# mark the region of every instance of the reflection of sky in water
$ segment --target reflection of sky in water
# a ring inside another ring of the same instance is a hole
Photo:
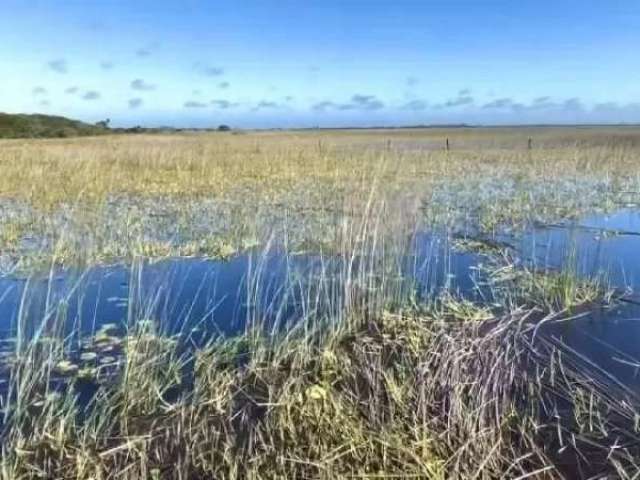
[[[25,324],[31,328],[49,317],[52,322],[58,312],[66,309],[68,331],[80,331],[85,334],[92,332],[102,324],[115,323],[127,324],[128,319],[154,319],[173,334],[183,328],[206,326],[225,333],[234,333],[253,313],[267,315],[276,322],[287,308],[293,308],[296,302],[286,297],[300,297],[304,292],[296,291],[295,274],[300,272],[301,259],[289,259],[290,269],[285,264],[285,258],[271,257],[263,261],[250,255],[235,258],[227,262],[214,262],[195,260],[168,260],[131,269],[120,266],[95,268],[76,276],[71,272],[52,277],[25,280],[5,279],[0,282],[0,292],[5,292],[0,308],[3,313],[2,326],[4,331],[16,328],[16,323],[21,307]],[[256,285],[247,278],[258,278]],[[26,289],[24,305],[20,304]]]
[[[540,333],[579,352],[602,369],[604,375],[611,375],[640,394],[640,371],[636,365],[640,365],[640,306],[637,302],[640,298],[640,210],[625,209],[610,215],[592,215],[561,227],[540,228],[524,237],[520,247],[527,257],[533,258],[536,266],[557,268],[564,265],[573,268],[582,275],[604,278],[610,286],[628,292],[628,300],[610,308],[595,311],[576,319],[544,325]]]
[[[561,226],[540,228],[524,236],[519,247],[525,256],[533,259],[538,267],[559,267],[563,265],[570,268],[575,268],[579,274],[591,276],[603,275],[611,286],[618,288],[630,288],[635,289],[640,286],[640,211],[624,210],[609,216],[602,215],[592,216]]]
[[[340,259],[307,255],[285,256],[275,251],[267,255],[251,254],[239,256],[228,261],[167,260],[132,269],[121,266],[95,268],[80,274],[68,272],[26,279],[0,278],[0,327],[6,336],[15,334],[19,317],[23,332],[32,335],[39,328],[50,329],[60,315],[65,315],[67,333],[80,332],[86,335],[103,325],[113,323],[126,324],[129,319],[153,319],[159,321],[164,329],[173,333],[197,327],[216,333],[231,334],[239,332],[252,322],[264,321],[271,328],[312,315],[337,316],[342,304],[342,288],[345,276],[345,265]],[[384,277],[384,282],[395,289],[413,288],[422,296],[439,294],[444,288],[468,294],[473,290],[472,274],[478,257],[468,253],[452,253],[447,241],[437,237],[418,235],[414,240],[415,254],[408,256]],[[353,261],[353,282],[368,283],[362,291],[375,291],[379,279],[367,274],[359,278],[357,261]],[[368,262],[360,259],[362,272],[377,271]]]
[[[175,333],[199,327],[206,331],[228,335],[241,331],[253,322],[262,322],[270,328],[278,328],[305,317],[339,315],[343,302],[344,263],[339,259],[309,255],[286,256],[273,251],[270,255],[251,254],[240,256],[226,262],[191,260],[168,260],[132,269],[120,266],[94,268],[80,275],[68,272],[50,277],[34,277],[28,280],[12,278],[0,279],[0,327],[4,337],[15,335],[20,310],[23,318],[21,329],[30,336],[39,328],[51,328],[57,315],[66,317],[66,331],[88,334],[105,324],[118,323],[124,326],[129,318],[151,318],[160,322],[165,330]],[[519,243],[520,253],[540,267],[574,266],[581,275],[605,275],[613,287],[640,290],[640,211],[623,210],[611,216],[592,216],[567,225],[542,227],[523,236]],[[537,333],[565,343],[640,392],[640,377],[635,366],[640,355],[640,304],[623,303],[615,308],[595,311],[575,320],[546,324]],[[437,296],[445,290],[477,300],[481,299],[476,286],[479,257],[474,254],[454,251],[445,236],[418,234],[412,240],[412,254],[404,257],[384,277],[385,285],[400,289],[412,288],[423,299]],[[353,263],[354,271],[376,271],[365,258]],[[363,275],[366,285],[363,291],[376,289],[378,279]]]

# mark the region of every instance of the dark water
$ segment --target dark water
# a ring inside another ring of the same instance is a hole
[[[524,236],[518,248],[539,268],[569,268],[584,277],[599,278],[623,295],[623,300],[612,306],[594,309],[575,318],[550,323],[540,327],[539,334],[547,337],[564,349],[577,352],[599,369],[604,376],[613,382],[618,382],[628,387],[636,394],[640,395],[640,210],[624,209],[610,215],[593,215],[574,222],[562,225],[540,227]]]
[[[216,334],[233,335],[254,324],[261,324],[274,329],[304,318],[338,316],[344,303],[344,288],[347,281],[364,295],[375,292],[381,284],[401,294],[409,289],[421,298],[434,297],[446,290],[472,297],[476,289],[475,268],[479,260],[478,255],[452,251],[447,239],[419,233],[412,241],[411,253],[396,265],[387,266],[385,273],[378,278],[368,272],[376,271],[375,260],[330,258],[313,255],[286,255],[280,251],[246,253],[224,262],[195,259],[173,259],[130,266],[121,265],[97,267],[81,272],[66,270],[26,279],[8,277],[0,279],[0,330],[4,339],[21,333],[25,338],[51,333],[56,328],[63,328],[68,336],[86,336],[106,325],[116,324],[124,328],[138,320],[151,319],[159,323],[163,331],[172,334],[198,329]]]
[[[397,265],[386,265],[382,274],[375,258],[348,259],[313,255],[285,255],[281,251],[251,252],[226,261],[208,261],[197,259],[171,259],[158,262],[98,267],[82,272],[67,270],[29,278],[0,277],[0,392],[4,392],[3,363],[14,346],[10,340],[17,335],[27,338],[64,333],[72,350],[88,351],[83,339],[104,327],[115,325],[122,335],[139,320],[152,319],[167,333],[193,338],[193,332],[203,332],[206,338],[217,335],[234,335],[254,325],[274,330],[285,328],[304,319],[340,319],[345,301],[344,291],[357,292],[365,296],[384,288],[400,298],[409,294],[420,300],[435,299],[445,291],[478,302],[491,302],[491,292],[486,289],[480,265],[487,259],[481,255],[455,250],[447,237],[420,233],[410,240],[408,255],[399,257]],[[593,378],[611,390],[611,397],[631,405],[640,405],[640,210],[622,210],[610,216],[591,216],[572,223],[539,226],[516,239],[515,252],[522,261],[541,270],[569,269],[584,277],[601,279],[625,297],[614,304],[575,313],[572,318],[544,322],[534,329],[538,347],[551,348],[566,352],[573,363],[588,369]],[[606,461],[598,450],[588,459],[551,441],[549,451],[568,478],[587,478],[585,472],[605,469]],[[75,387],[80,404],[88,404],[98,387],[93,380],[76,382]],[[573,415],[572,404],[550,411],[551,426],[557,417],[569,422]],[[91,365],[100,365],[112,352],[101,352]],[[67,388],[68,379],[57,377],[53,388]]]
[[[537,266],[570,268],[583,276],[604,278],[611,285],[620,289],[638,289],[640,285],[640,210],[624,209],[610,215],[593,215],[577,221],[553,226],[541,226],[524,235],[518,246],[523,255],[530,257]]]
[[[50,276],[25,279],[6,278],[0,281],[0,309],[3,313],[1,326],[5,334],[13,335],[20,329],[29,338],[40,330],[47,331],[62,317],[66,319],[64,327],[67,334],[89,335],[108,323],[126,327],[138,320],[151,319],[159,323],[166,333],[175,334],[186,329],[201,328],[212,329],[222,334],[234,334],[257,317],[267,318],[274,324],[283,318],[292,317],[296,311],[314,292],[301,286],[295,277],[320,278],[323,274],[327,284],[335,275],[335,264],[324,263],[305,256],[287,258],[277,255],[260,256],[248,254],[225,261],[208,261],[196,259],[173,259],[152,263],[147,262],[129,266],[118,265],[93,268],[85,272],[67,271],[53,272]]]

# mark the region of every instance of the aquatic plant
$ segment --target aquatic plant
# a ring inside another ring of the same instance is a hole
[[[331,477],[356,475],[417,476],[423,478],[492,478],[505,475],[553,478],[563,473],[554,462],[556,442],[570,442],[578,458],[582,448],[594,448],[607,471],[633,473],[635,450],[614,447],[617,436],[608,434],[622,415],[632,423],[630,406],[613,403],[604,384],[588,384],[591,373],[556,355],[552,346],[532,346],[528,329],[521,327],[531,313],[524,311],[497,320],[491,330],[479,336],[477,323],[457,319],[457,308],[438,318],[411,314],[384,314],[377,320],[318,337],[291,335],[284,342],[253,335],[227,341],[221,339],[193,353],[192,387],[175,390],[185,359],[166,351],[172,345],[148,332],[137,338],[118,381],[101,386],[84,415],[70,393],[30,394],[28,414],[8,404],[3,435],[2,478],[31,478],[45,475],[80,478],[108,478],[125,471],[129,478],[273,477]],[[549,409],[568,401],[577,423],[550,415]],[[526,362],[532,365],[523,371],[516,367]]]

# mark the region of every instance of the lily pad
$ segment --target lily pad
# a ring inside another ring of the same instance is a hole
[[[78,365],[68,360],[62,360],[55,365],[54,369],[57,373],[65,376],[69,376],[73,375],[77,373],[79,369]]]
[[[101,358],[100,357],[99,363],[103,365],[114,364],[117,362],[117,358],[112,356],[105,356]]]
[[[90,381],[94,381],[97,377],[98,369],[93,367],[84,367],[79,370],[77,374],[77,378],[81,380]]]
[[[83,352],[80,356],[80,360],[84,362],[91,362],[96,360],[98,356],[99,355],[95,352],[91,351],[86,351],[88,352]]]

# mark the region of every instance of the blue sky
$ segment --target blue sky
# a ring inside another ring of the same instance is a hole
[[[241,127],[329,126],[467,122],[493,124],[524,123],[640,122],[640,3],[636,0],[537,0],[394,0],[339,0],[123,1],[46,1],[0,0],[0,111],[59,114],[90,121],[110,117],[115,125],[214,126],[222,122]]]

